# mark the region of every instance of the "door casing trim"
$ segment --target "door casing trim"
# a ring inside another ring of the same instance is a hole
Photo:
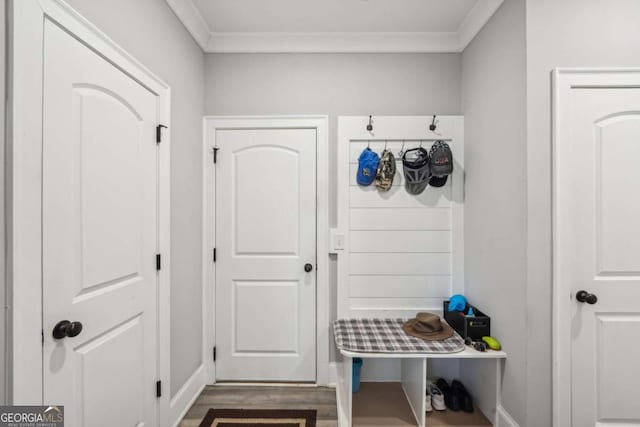
[[[631,87],[640,87],[640,68],[555,68],[552,73],[552,97],[551,101],[552,127],[552,330],[552,419],[554,427],[570,426],[572,421],[571,410],[571,332],[570,328],[572,308],[575,299],[571,293],[571,285],[562,264],[563,249],[565,242],[559,231],[562,223],[562,207],[566,197],[559,191],[563,180],[566,180],[570,171],[560,163],[563,156],[563,143],[568,138],[561,119],[566,107],[566,101],[574,88]]]
[[[215,384],[215,365],[212,354],[215,343],[215,265],[212,261],[212,250],[215,245],[215,172],[213,161],[213,141],[210,135],[218,129],[285,128],[300,128],[317,129],[316,151],[316,257],[317,261],[316,278],[316,385],[329,385],[329,309],[329,276],[328,175],[328,115],[308,115],[274,116],[204,116],[203,121],[203,202],[203,310],[204,314],[203,337],[204,360],[206,361],[209,384]]]
[[[45,0],[29,1],[15,0],[8,3],[9,41],[7,144],[7,275],[9,310],[8,320],[9,352],[10,402],[14,404],[43,404],[43,358],[41,336],[43,332],[42,317],[42,245],[41,212],[42,146],[43,46],[43,29],[45,19],[53,21],[97,53],[137,81],[158,97],[157,121],[170,128],[171,89],[168,85],[62,0]],[[157,186],[158,231],[157,250],[164,257],[157,281],[158,326],[157,341],[158,360],[157,375],[163,382],[164,390],[170,390],[170,298],[170,132],[165,132],[157,152]],[[159,420],[166,419],[170,393],[165,393],[159,400]]]

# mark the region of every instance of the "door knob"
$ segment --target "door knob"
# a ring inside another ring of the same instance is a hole
[[[64,320],[57,323],[53,329],[52,336],[56,339],[62,339],[66,337],[72,338],[80,334],[83,328],[82,322],[71,322],[67,320]]]
[[[304,265],[304,271],[308,273],[312,271],[313,267],[312,264],[308,263]]]
[[[581,302],[582,303],[587,303],[592,305],[596,303],[597,303],[598,299],[596,295],[588,292],[584,290],[581,290],[577,292],[576,297],[577,301]]]

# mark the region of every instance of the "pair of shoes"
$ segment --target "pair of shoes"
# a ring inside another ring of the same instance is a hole
[[[445,379],[439,378],[436,383],[436,386],[440,389],[444,396],[444,400],[447,408],[454,411],[460,411],[460,402],[458,396],[453,394],[451,388]]]
[[[458,411],[463,410],[464,412],[471,413],[474,411],[472,398],[462,383],[456,379],[452,381],[450,386],[447,381],[441,378],[436,382],[436,386],[441,390],[444,395],[444,400],[447,407],[453,411]]]
[[[426,392],[426,412],[431,412],[434,410],[441,411],[446,409],[446,407],[443,394],[440,390],[434,383],[428,382]]]

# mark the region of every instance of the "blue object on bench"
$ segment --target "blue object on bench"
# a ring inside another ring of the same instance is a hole
[[[455,311],[461,312],[465,312],[465,311],[467,304],[467,300],[465,296],[463,295],[457,294],[452,296],[451,296],[449,300],[448,311],[452,312]]]

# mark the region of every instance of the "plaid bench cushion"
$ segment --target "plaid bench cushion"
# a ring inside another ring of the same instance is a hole
[[[386,353],[454,353],[463,351],[465,347],[464,341],[456,332],[452,337],[439,341],[428,341],[407,335],[401,328],[406,319],[339,319],[333,322],[334,337],[338,349],[353,352]]]

